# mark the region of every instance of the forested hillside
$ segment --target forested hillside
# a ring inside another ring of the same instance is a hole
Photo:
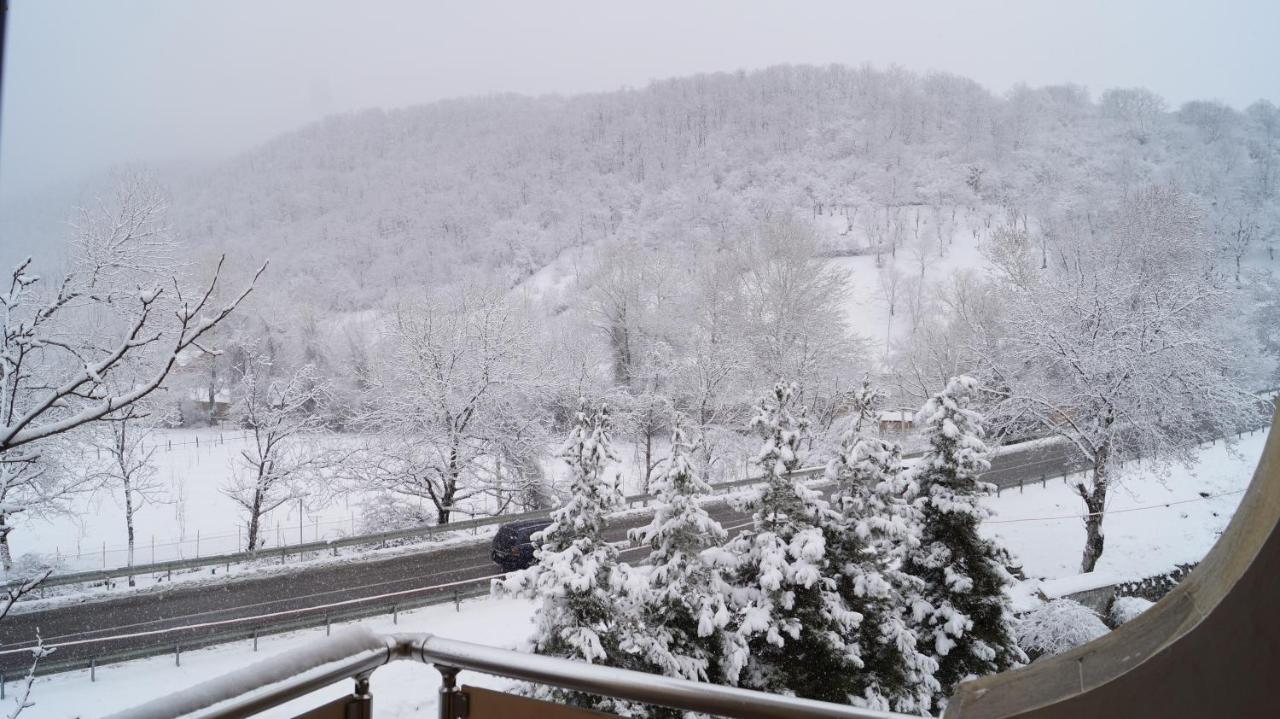
[[[1276,300],[1271,271],[1280,223],[1280,110],[1263,100],[1241,112],[1209,100],[1168,109],[1160,98],[1142,89],[1107,90],[1095,99],[1081,87],[1018,88],[1001,98],[962,77],[834,66],[778,67],[753,73],[707,75],[655,83],[644,89],[570,97],[492,97],[333,117],[254,149],[215,171],[172,183],[172,223],[182,241],[204,253],[273,260],[269,305],[283,344],[302,354],[308,341],[340,354],[380,333],[376,320],[399,303],[478,284],[495,291],[525,288],[553,314],[576,309],[578,324],[592,325],[602,352],[611,344],[617,379],[639,371],[631,365],[689,339],[664,324],[699,322],[686,312],[698,285],[722,303],[724,292],[705,289],[761,260],[751,248],[764,226],[793,225],[783,235],[813,234],[806,252],[817,257],[872,255],[875,263],[810,266],[810,275],[845,268],[861,307],[843,300],[854,338],[880,344],[859,366],[894,367],[886,342],[909,354],[937,349],[913,341],[957,303],[938,295],[986,253],[995,232],[1021,232],[1041,265],[1079,250],[1085,238],[1105,231],[1124,197],[1151,187],[1171,187],[1192,204],[1198,233],[1246,314]],[[766,362],[765,375],[808,360]],[[917,397],[941,386],[947,372],[939,370]],[[314,318],[365,310],[352,321]]]
[[[644,89],[566,98],[492,97],[333,117],[255,149],[215,172],[174,188],[178,226],[194,246],[273,256],[305,299],[339,309],[371,308],[406,288],[452,281],[460,271],[493,273],[509,286],[536,271],[568,247],[630,240],[654,247],[701,242],[732,244],[758,220],[781,215],[846,217],[856,231],[901,207],[999,206],[999,221],[1034,227],[1039,243],[1067,242],[1120,193],[1148,184],[1174,184],[1201,201],[1212,231],[1225,234],[1241,223],[1255,226],[1256,246],[1272,245],[1279,220],[1273,197],[1280,167],[1280,111],[1263,101],[1242,113],[1209,101],[1172,109],[1146,90],[1110,90],[1093,99],[1080,87],[1020,88],[1000,98],[965,78],[869,69],[778,67],[759,72],[702,76],[656,83]],[[832,252],[856,251],[855,233],[821,238]]]
[[[1096,471],[1078,493],[1091,512],[1104,505],[1113,460],[1134,454],[1185,457],[1204,434],[1235,432],[1262,421],[1254,391],[1277,385],[1280,303],[1274,252],[1279,241],[1280,110],[1263,100],[1241,111],[1208,101],[1171,109],[1145,89],[1107,90],[1095,99],[1079,87],[1019,88],[1000,98],[964,78],[870,69],[779,67],[762,71],[669,80],[642,89],[567,98],[492,97],[335,117],[279,138],[209,172],[126,178],[79,214],[73,256],[93,249],[100,264],[202,268],[227,255],[225,293],[270,258],[263,282],[207,339],[219,352],[184,352],[163,404],[180,410],[182,423],[269,427],[282,438],[340,431],[359,436],[322,455],[253,456],[226,491],[247,508],[279,506],[305,476],[324,476],[325,493],[349,466],[360,490],[388,498],[368,509],[374,524],[447,523],[455,511],[487,513],[554,503],[549,450],[576,414],[580,399],[607,402],[641,490],[664,462],[666,437],[677,417],[700,439],[695,463],[714,481],[749,472],[751,406],[780,381],[795,387],[794,408],[813,432],[804,449],[820,460],[832,453],[865,377],[886,388],[886,406],[900,422],[957,376],[974,376],[993,442],[1055,434]]]

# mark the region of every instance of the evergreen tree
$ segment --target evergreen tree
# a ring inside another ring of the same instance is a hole
[[[901,468],[901,451],[899,445],[869,435],[884,395],[864,382],[853,398],[855,413],[850,429],[843,435],[839,453],[827,466],[827,478],[836,484],[832,500],[840,519],[828,536],[828,554],[839,575],[839,590],[849,608],[863,616],[854,639],[859,652],[861,668],[856,677],[862,704],[876,709],[926,713],[940,687],[933,675],[938,663],[919,648],[917,635],[909,620],[910,609],[918,602],[925,583],[898,569],[908,547],[918,540],[918,518],[903,496],[905,489]]]
[[[648,564],[652,567],[647,583],[638,588],[634,608],[638,632],[629,641],[648,671],[693,680],[734,683],[738,676],[731,657],[740,657],[746,652],[742,638],[726,629],[732,614],[726,600],[730,590],[719,569],[703,559],[702,552],[720,545],[727,538],[724,528],[701,507],[698,499],[712,489],[697,473],[689,460],[698,453],[698,444],[690,442],[678,420],[672,431],[670,456],[665,468],[652,482],[656,497],[653,521],[647,526],[630,532],[631,539],[651,546]],[[653,706],[649,716],[661,715],[663,710]]]
[[[1005,568],[1009,556],[1000,546],[979,536],[978,525],[989,513],[978,501],[995,489],[977,478],[989,466],[980,415],[965,407],[978,382],[969,377],[952,378],[945,389],[928,400],[918,416],[931,445],[914,472],[919,492],[913,503],[922,515],[920,543],[907,551],[902,570],[924,581],[923,602],[916,603],[912,617],[925,641],[922,647],[938,661],[937,678],[943,691],[935,705],[941,707],[960,681],[1008,669],[1026,660],[1016,643],[1011,606],[1003,590],[1013,581]]]
[[[622,497],[608,468],[616,459],[611,446],[607,408],[589,416],[584,402],[577,413],[576,423],[559,457],[569,465],[572,473],[569,501],[551,513],[552,524],[540,533],[541,546],[535,551],[537,564],[494,583],[494,594],[529,597],[536,600],[535,629],[528,649],[534,653],[611,666],[635,668],[631,655],[623,646],[625,637],[633,634],[625,601],[628,567],[619,564],[617,549],[603,537],[606,515],[622,506]],[[526,685],[522,691],[536,698],[627,715],[637,715],[635,704],[542,685]]]
[[[861,668],[858,647],[847,638],[856,636],[862,616],[847,608],[839,590],[839,582],[830,561],[823,523],[839,519],[819,493],[806,487],[789,474],[800,465],[799,451],[807,423],[795,419],[790,412],[794,389],[780,383],[760,405],[752,424],[764,441],[757,459],[767,484],[746,507],[753,509],[753,526],[734,539],[716,556],[733,567],[734,600],[739,616],[738,630],[750,649],[740,676],[740,684],[753,689],[843,703],[860,698],[862,686],[856,675]]]

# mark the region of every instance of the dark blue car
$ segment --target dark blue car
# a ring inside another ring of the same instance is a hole
[[[502,525],[494,537],[490,554],[492,559],[505,571],[510,571],[527,568],[536,562],[534,555],[535,545],[532,539],[532,535],[544,529],[552,523],[548,518],[522,520]]]

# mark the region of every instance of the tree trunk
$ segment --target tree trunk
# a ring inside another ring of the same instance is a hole
[[[12,561],[10,547],[8,540],[8,536],[13,527],[6,526],[6,515],[0,512],[0,566],[6,574],[12,570]]]
[[[1105,444],[1095,460],[1093,484],[1092,489],[1087,491],[1082,487],[1079,491],[1085,503],[1088,514],[1085,519],[1086,541],[1081,564],[1081,573],[1093,572],[1098,560],[1103,553],[1105,538],[1102,528],[1107,490],[1109,481],[1108,466],[1110,446]]]
[[[247,540],[246,551],[251,552],[256,552],[259,542],[260,525],[262,512],[262,491],[259,489],[255,491],[253,504],[250,509],[250,514],[247,529]]]
[[[643,484],[643,494],[649,495],[652,470],[653,466],[652,457],[652,445],[653,433],[650,425],[646,425],[644,460],[645,464]]]
[[[132,499],[131,482],[126,476],[123,481],[126,525],[127,531],[127,566],[133,567],[135,558],[134,549],[135,544],[134,511]],[[128,585],[131,587],[135,586],[135,578],[131,573],[128,578]]]

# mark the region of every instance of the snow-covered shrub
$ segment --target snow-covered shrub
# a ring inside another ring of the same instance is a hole
[[[1091,609],[1070,599],[1057,599],[1042,605],[1021,618],[1017,624],[1018,645],[1031,657],[1049,656],[1061,653],[1105,635],[1109,630],[1096,613]]]
[[[1155,603],[1143,598],[1134,596],[1124,596],[1116,598],[1113,602],[1109,613],[1109,617],[1114,625],[1118,626],[1135,618],[1151,607]]]
[[[367,534],[426,525],[434,523],[435,513],[418,504],[389,493],[378,493],[370,496],[361,505],[359,533]]]

